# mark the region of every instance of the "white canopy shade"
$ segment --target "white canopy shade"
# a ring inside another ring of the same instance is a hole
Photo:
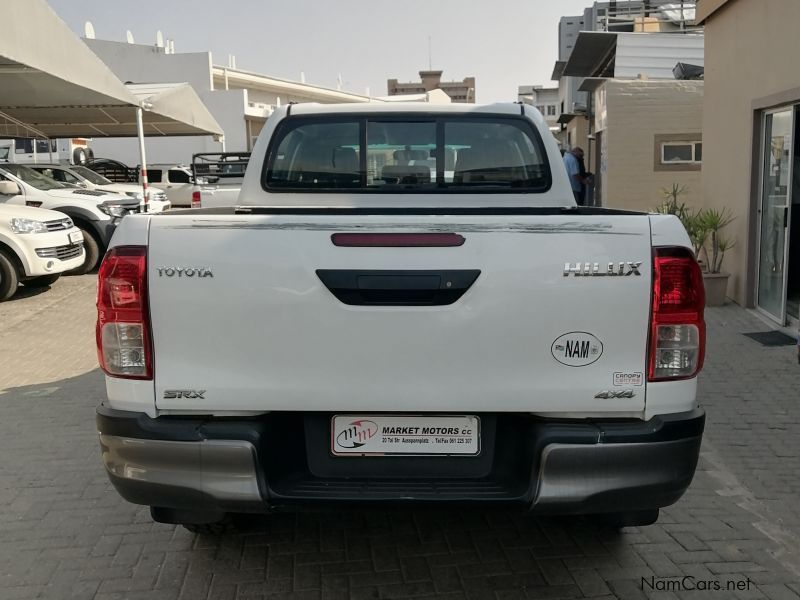
[[[192,86],[187,83],[157,83],[155,84],[126,84],[127,89],[133,93],[145,109],[143,117],[144,121],[145,135],[208,135],[223,136],[223,130],[208,110]]]
[[[124,85],[105,64],[70,30],[43,0],[3,0],[3,20],[6,25],[0,38],[0,136],[84,137],[137,136],[136,109],[144,103],[145,112],[143,118],[145,135],[222,135],[221,128],[189,84]],[[28,133],[20,131],[22,126]]]

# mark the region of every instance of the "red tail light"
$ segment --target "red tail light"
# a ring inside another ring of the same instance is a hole
[[[694,377],[701,370],[704,358],[706,335],[704,319],[705,296],[701,269],[693,255],[688,249],[677,247],[655,248],[653,260],[653,291],[651,315],[648,368],[648,381],[676,380]]]
[[[200,191],[193,191],[192,193],[191,206],[193,208],[200,208],[201,206],[201,195]]]
[[[119,246],[110,250],[102,262],[98,276],[97,315],[96,335],[99,363],[104,372],[110,376],[135,379],[152,379],[152,355],[147,297],[147,255],[145,246]]]

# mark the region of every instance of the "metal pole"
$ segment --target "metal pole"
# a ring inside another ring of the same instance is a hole
[[[33,137],[32,142],[33,158],[33,162],[35,165],[38,161],[37,160],[37,145],[38,139]]]
[[[143,110],[141,106],[136,108],[137,128],[137,132],[139,144],[140,162],[140,175],[143,192],[143,198],[140,204],[140,212],[149,212],[149,197],[145,149],[144,141],[143,118],[142,119]]]
[[[587,93],[587,109],[588,123],[587,146],[588,156],[587,154],[588,169],[592,169],[592,149],[593,141],[592,137],[593,111],[593,91]],[[594,206],[594,197],[593,188],[586,184],[586,196],[584,200],[587,206]]]

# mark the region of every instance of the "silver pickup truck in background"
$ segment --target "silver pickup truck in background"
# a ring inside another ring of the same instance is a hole
[[[192,164],[192,169],[195,185],[192,191],[192,208],[203,208],[235,206],[237,202],[250,156],[249,152],[235,153],[200,153],[193,155]]]

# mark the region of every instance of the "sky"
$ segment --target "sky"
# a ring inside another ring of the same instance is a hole
[[[477,102],[516,101],[518,85],[556,85],[549,79],[557,56],[558,22],[561,16],[579,14],[592,0],[322,0],[48,0],[55,12],[82,37],[86,20],[92,21],[97,38],[124,42],[126,29],[131,31],[137,43],[155,44],[157,29],[174,42],[176,52],[211,51],[215,64],[226,65],[228,54],[235,54],[237,68],[297,81],[303,71],[307,83],[335,88],[340,73],[344,90],[363,94],[368,87],[372,95],[387,95],[386,80],[392,78],[407,81],[418,80],[418,71],[429,67],[428,39],[430,35],[432,67],[444,71],[443,80],[459,80],[475,75]]]

